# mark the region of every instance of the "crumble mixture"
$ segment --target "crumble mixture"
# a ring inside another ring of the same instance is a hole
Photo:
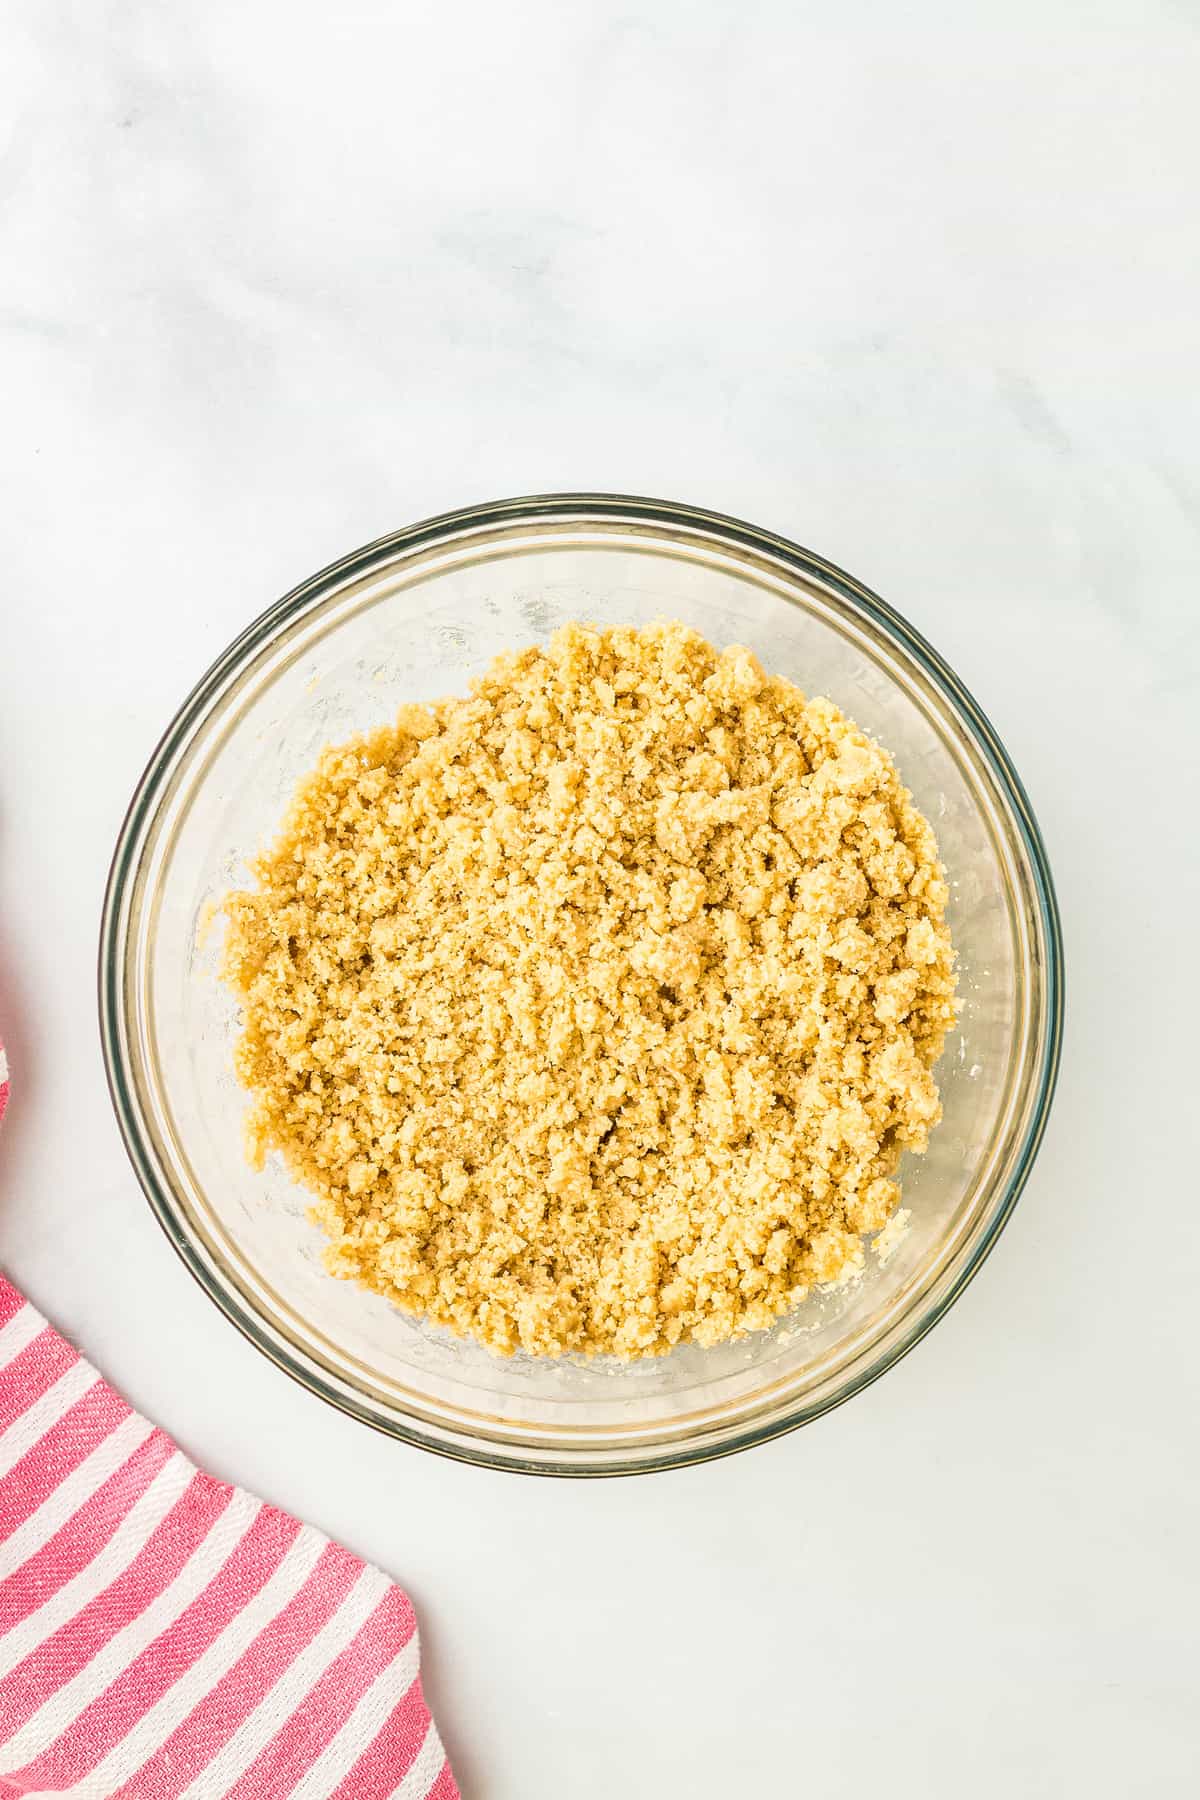
[[[565,627],[542,647],[499,657],[466,697],[403,707],[394,724],[327,750],[297,792],[278,842],[255,863],[256,887],[228,896],[223,972],[245,1009],[236,1069],[252,1096],[247,1142],[256,1165],[273,1149],[315,1197],[328,1268],[499,1352],[643,1354],[692,1340],[706,1346],[770,1324],[816,1285],[843,1281],[863,1264],[863,1240],[896,1214],[900,1152],[923,1149],[941,1111],[931,1070],[955,1013],[952,947],[944,920],[947,892],[933,834],[885,753],[824,698],[809,699],[738,646],[719,652],[680,623],[642,629]]]

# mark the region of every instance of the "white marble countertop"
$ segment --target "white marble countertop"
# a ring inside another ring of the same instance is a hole
[[[421,1610],[429,1691],[469,1800],[745,1795],[1164,1798],[1196,1791],[1198,1204],[1195,1165],[1200,659],[1199,290],[1200,14],[1184,0],[952,5],[511,1],[506,7],[350,0],[335,10],[256,0],[93,5],[13,0],[0,19],[6,107],[0,181],[0,1017],[16,1079],[0,1152],[0,1261],[131,1397],[213,1470],[307,1516],[404,1580]],[[1068,958],[1068,1028],[1059,1096],[1036,1172],[993,1258],[947,1320],[883,1382],[801,1434],[717,1465],[635,1483],[535,1483],[448,1464],[370,1434],[291,1384],[237,1336],[172,1257],[125,1162],[104,1089],[93,1003],[95,936],[109,852],[134,780],[185,689],[253,613],[335,555],[404,522],[478,498],[584,486],[664,495],[736,512],[818,548],[880,590],[944,651],[993,718],[1029,786],[1059,883]]]

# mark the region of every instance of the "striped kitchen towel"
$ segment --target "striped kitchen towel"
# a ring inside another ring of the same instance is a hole
[[[380,1572],[280,1510],[197,1470],[166,1435],[135,1413],[4,1278],[0,1276],[0,1795],[114,1800],[457,1800],[458,1790],[422,1694],[414,1613],[406,1595]],[[0,1114],[7,1100],[7,1070],[0,1047]]]
[[[166,1435],[137,1414],[0,1276],[0,1794],[71,1795],[76,1800],[376,1800],[453,1800],[459,1794],[421,1691],[415,1618],[408,1597],[380,1572],[293,1517],[197,1470]]]

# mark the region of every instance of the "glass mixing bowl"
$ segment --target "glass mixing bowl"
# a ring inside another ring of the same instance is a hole
[[[165,734],[135,794],[115,852],[102,925],[99,1008],[110,1087],[128,1151],[157,1216],[184,1262],[231,1320],[286,1371],[344,1411],[398,1437],[463,1459],[525,1472],[595,1475],[661,1469],[733,1451],[800,1425],[860,1390],[914,1346],[963,1289],[995,1241],[1028,1174],[1048,1112],[1061,1038],[1061,946],[1052,884],[1038,830],[1018,779],[989,724],[951,671],[907,623],[856,581],[808,551],[737,521],[682,506],[623,497],[562,495],[478,506],[405,529],[356,552],[298,587],[249,627],[204,676]],[[256,1175],[242,1155],[243,1096],[231,1067],[237,1008],[216,975],[220,930],[213,907],[247,876],[246,861],[275,831],[294,786],[325,744],[389,719],[400,703],[461,692],[496,652],[542,639],[563,621],[642,624],[661,616],[681,618],[719,646],[740,641],[810,694],[825,693],[889,750],[937,834],[948,877],[963,1011],[938,1068],[945,1114],[926,1154],[901,1165],[908,1230],[850,1286],[814,1296],[770,1330],[711,1350],[691,1346],[635,1362],[494,1356],[323,1272],[320,1233],[306,1221],[306,1197],[274,1159]]]

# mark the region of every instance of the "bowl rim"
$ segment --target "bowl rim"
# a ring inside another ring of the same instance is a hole
[[[101,915],[97,976],[100,1034],[107,1084],[125,1149],[157,1221],[189,1273],[244,1337],[295,1381],[338,1409],[388,1436],[456,1460],[517,1473],[591,1478],[660,1472],[722,1457],[791,1432],[851,1399],[906,1356],[955,1303],[990,1254],[1025,1185],[1043,1137],[1060,1067],[1064,997],[1061,921],[1045,845],[1022,781],[987,716],[945,660],[897,610],[837,565],[786,538],[724,513],[678,503],[616,493],[564,492],[510,498],[456,509],[391,532],[343,556],[300,583],[252,620],[211,664],[184,700],[155,746],[125,812],[111,862]],[[156,816],[175,755],[205,718],[230,675],[332,587],[365,572],[382,557],[429,547],[463,532],[567,519],[580,523],[609,520],[708,533],[727,546],[769,556],[799,577],[815,575],[902,647],[943,693],[972,739],[1003,796],[1027,862],[1046,957],[1040,970],[1045,1025],[1028,1115],[1004,1189],[972,1248],[939,1293],[915,1308],[913,1318],[865,1366],[854,1369],[835,1392],[797,1399],[780,1413],[714,1442],[657,1443],[652,1453],[594,1463],[528,1457],[494,1440],[453,1441],[431,1435],[412,1419],[382,1416],[331,1383],[276,1337],[233,1290],[179,1218],[171,1185],[162,1174],[125,1056],[128,920],[139,881],[147,831]]]

